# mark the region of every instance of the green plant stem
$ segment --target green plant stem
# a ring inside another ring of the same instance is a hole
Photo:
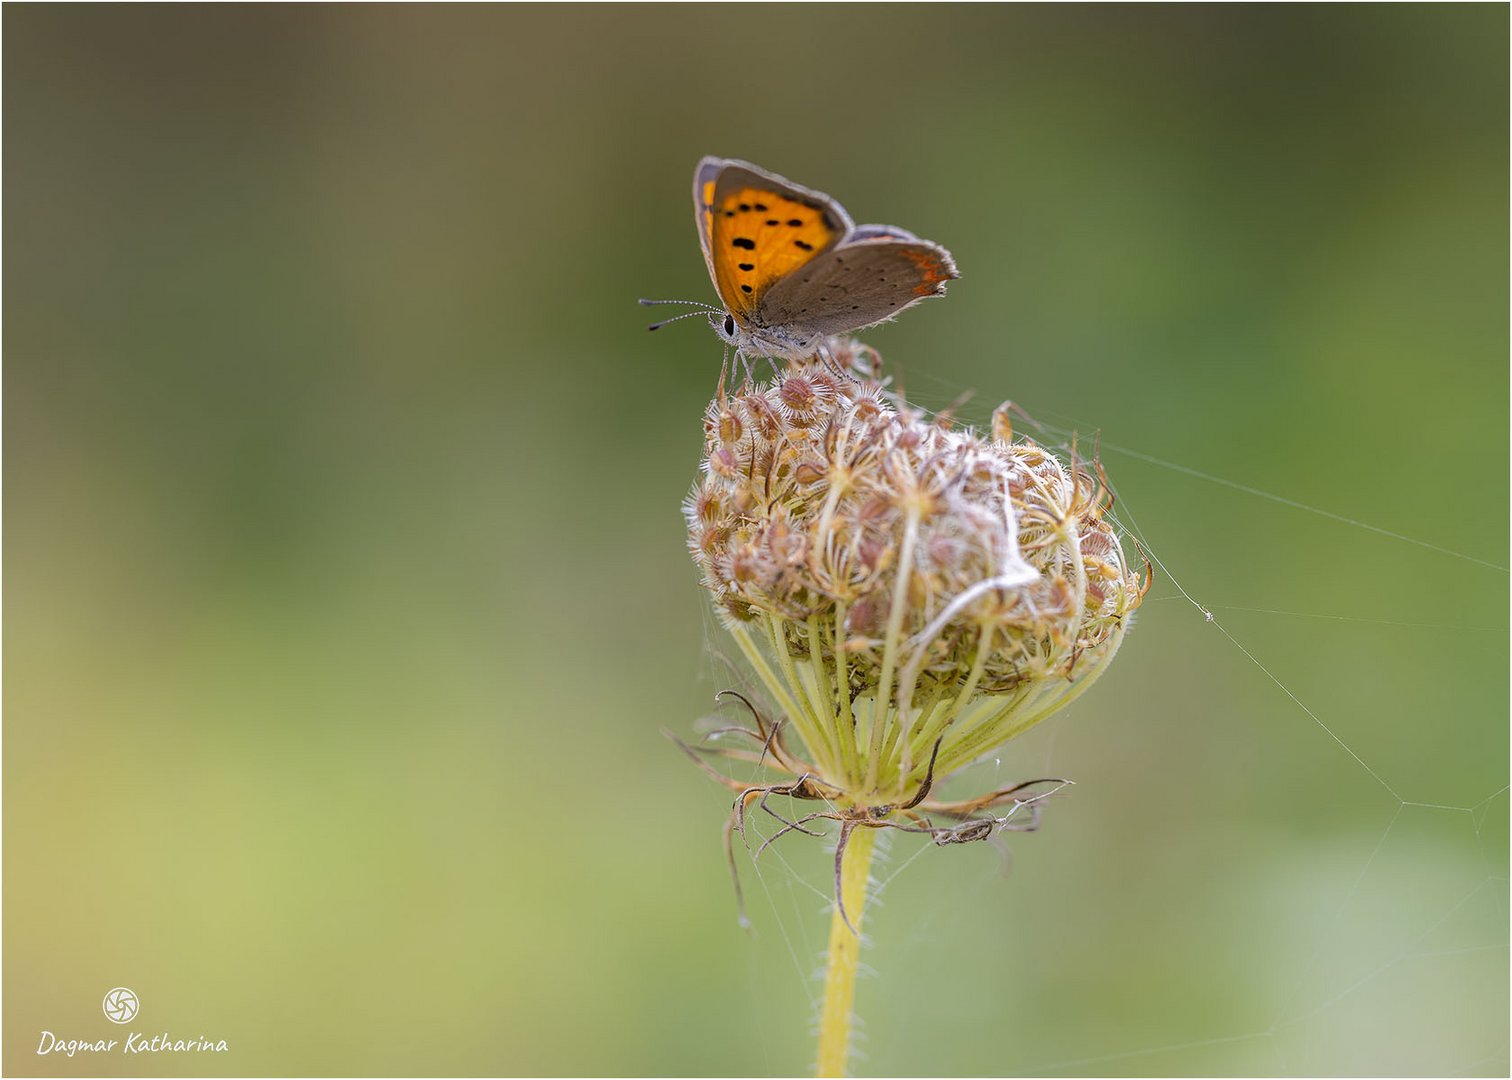
[[[883,740],[887,725],[889,701],[899,648],[899,642],[909,584],[912,576],[914,549],[917,541],[919,517],[917,508],[910,508],[906,517],[896,580],[893,591],[885,637],[881,672],[873,704],[870,737],[869,763],[865,783],[868,790],[876,791],[882,758]],[[900,704],[900,713],[906,708],[907,702]]]
[[[841,895],[854,931],[846,923],[837,904],[832,914],[824,997],[820,1025],[817,1070],[818,1077],[840,1077],[846,1074],[855,982],[861,944],[860,935],[870,866],[877,830],[863,827],[854,830],[846,847],[841,870]]]

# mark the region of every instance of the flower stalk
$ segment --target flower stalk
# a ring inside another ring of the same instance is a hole
[[[840,886],[845,910],[849,912],[856,932],[844,921],[838,904],[832,913],[827,959],[824,995],[820,1018],[817,1072],[818,1077],[840,1077],[845,1075],[849,1051],[856,973],[858,968],[861,942],[859,934],[863,917],[872,854],[876,838],[876,829],[861,829],[851,840],[845,853]]]

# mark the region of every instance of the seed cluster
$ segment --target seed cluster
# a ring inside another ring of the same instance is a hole
[[[834,364],[794,361],[768,384],[747,383],[709,403],[701,477],[685,502],[690,549],[718,609],[731,629],[769,620],[790,659],[817,659],[857,696],[882,694],[910,709],[946,692],[967,697],[1010,693],[1032,680],[1074,679],[1124,627],[1148,585],[1128,563],[1107,511],[1112,498],[1095,464],[1062,460],[1030,439],[1013,439],[1007,407],[997,410],[990,433],[958,428],[911,408],[867,373],[877,370],[875,353],[854,341],[831,341]]]

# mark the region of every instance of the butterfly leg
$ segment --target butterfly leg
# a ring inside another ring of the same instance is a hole
[[[750,364],[749,359],[743,350],[737,348],[735,355],[742,365],[745,375],[745,382],[747,386],[754,386],[754,376]]]
[[[841,365],[831,349],[828,340],[822,338],[816,349],[816,354],[825,368],[832,374],[846,380],[854,381],[855,377]]]

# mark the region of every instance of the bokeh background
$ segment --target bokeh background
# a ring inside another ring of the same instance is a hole
[[[869,334],[915,399],[937,409],[972,389],[971,418],[1012,397],[1054,437],[1099,432],[1121,512],[1164,568],[1116,666],[1071,710],[957,782],[962,794],[1047,771],[1079,782],[1004,864],[991,848],[892,844],[859,994],[864,1074],[1505,1074],[1507,1070],[1508,11],[1499,5],[1274,7],[594,6],[6,7],[4,14],[5,406],[4,1063],[7,1074],[796,1074],[810,1068],[829,854],[800,836],[745,870],[755,930],[739,930],[717,836],[728,800],[658,733],[691,731],[719,688],[740,683],[686,556],[678,502],[693,478],[721,347],[695,322],[649,336],[637,295],[712,298],[690,220],[690,169],[703,153],[745,157],[950,246],[964,273],[949,295]],[[141,995],[140,1029],[228,1040],[221,1056],[37,1056],[38,1036],[119,1037],[98,1004],[118,984]]]

